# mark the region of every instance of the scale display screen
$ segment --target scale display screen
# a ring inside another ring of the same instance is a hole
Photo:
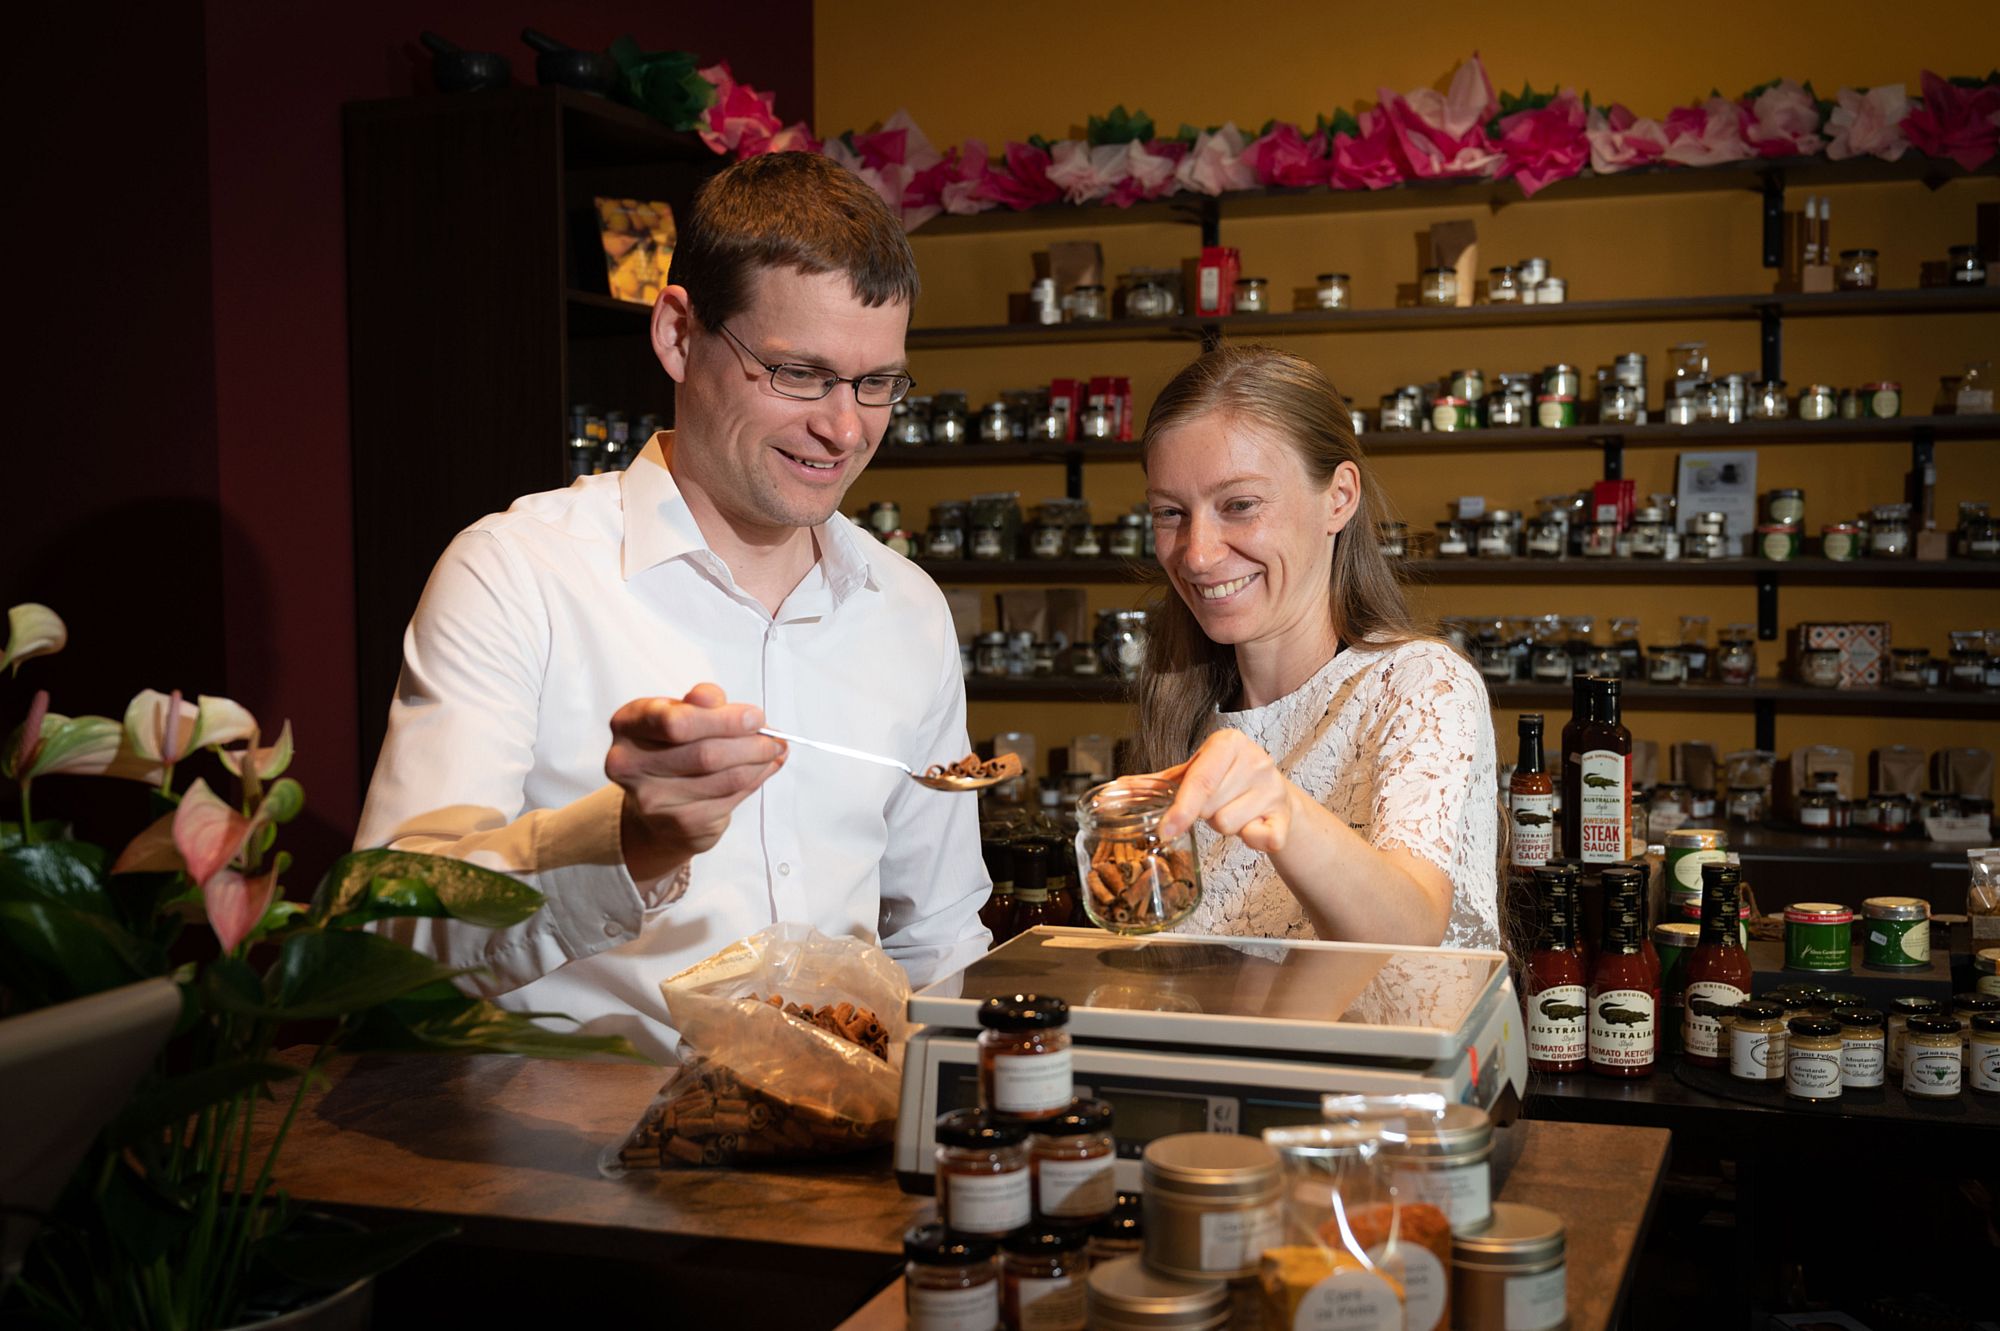
[[[1505,975],[1506,957],[1497,952],[1173,935],[1122,937],[1095,930],[1041,928],[1019,936],[913,997],[910,1012],[915,1021],[976,1030],[976,1008],[985,998],[1029,992],[1060,996],[1070,1004],[1072,1035],[1151,1043],[1438,1058],[1456,1054],[1464,1026]]]

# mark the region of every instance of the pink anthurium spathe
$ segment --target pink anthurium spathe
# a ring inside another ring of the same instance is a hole
[[[256,828],[253,820],[213,793],[204,781],[197,779],[182,797],[172,821],[172,839],[190,879],[205,889],[209,880],[239,856]]]
[[[177,812],[162,815],[128,844],[110,870],[111,875],[140,872],[171,872],[184,870],[186,866],[174,838],[174,828]]]
[[[254,731],[243,748],[218,748],[217,757],[231,774],[240,778],[245,777],[246,769],[260,782],[274,781],[288,768],[293,756],[293,740],[291,724],[287,719],[276,742],[269,747],[260,747],[258,743],[260,736]]]
[[[221,869],[202,883],[201,889],[206,916],[225,953],[233,952],[264,918],[276,893],[279,867],[275,862],[268,871],[252,879],[232,868]]]
[[[257,733],[257,723],[247,710],[230,699],[203,695],[196,704],[185,701],[177,690],[168,694],[146,689],[132,699],[125,716],[125,732],[132,751],[142,758],[170,767],[197,749],[224,745],[247,740]]]
[[[4,650],[0,650],[0,668],[15,670],[26,660],[60,651],[67,643],[67,629],[59,616],[48,607],[37,603],[24,603],[11,607],[8,612],[8,633]]]
[[[30,781],[40,776],[61,774],[112,775],[149,781],[155,769],[142,762],[133,761],[124,749],[122,728],[117,722],[99,716],[69,717],[49,711],[47,691],[38,691],[27,717],[0,757],[0,774],[17,781]]]

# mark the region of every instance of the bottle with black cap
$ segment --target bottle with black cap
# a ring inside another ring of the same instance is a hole
[[[999,1270],[995,1261],[996,1244],[992,1241],[950,1231],[943,1223],[933,1222],[912,1227],[904,1236],[906,1321],[909,1331],[942,1331],[969,1326],[992,1327],[999,1323],[1001,1310]]]
[[[1046,1327],[1053,1331],[1082,1331],[1086,1324],[1086,1231],[1079,1227],[1063,1227],[1035,1224],[1018,1229],[1001,1241],[1002,1314],[1005,1327]]]
[[[996,1115],[1027,1120],[1051,1119],[1067,1111],[1074,1096],[1067,1002],[1058,997],[1031,994],[988,998],[977,1012],[982,1029],[978,1042],[981,1105]]]
[[[1008,840],[995,836],[984,836],[981,842],[982,856],[992,884],[992,890],[987,902],[980,908],[979,917],[991,934],[994,947],[1014,936],[1013,916],[1015,911],[1012,849]]]

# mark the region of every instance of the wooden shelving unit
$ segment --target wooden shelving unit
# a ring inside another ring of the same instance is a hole
[[[1623,585],[1655,584],[1752,585],[1767,581],[1796,585],[1914,586],[2000,589],[2000,561],[1961,559],[1930,561],[1871,559],[1839,561],[1810,557],[1780,563],[1748,558],[1719,560],[1549,559],[1544,558],[1411,560],[1404,567],[1411,581],[1429,584],[1508,584]],[[1101,559],[919,560],[915,562],[941,584],[1134,584],[1161,580],[1158,567],[1144,561]]]

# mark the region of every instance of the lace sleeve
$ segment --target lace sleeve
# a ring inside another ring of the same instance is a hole
[[[1481,754],[1491,754],[1491,744],[1480,744],[1481,728],[1491,726],[1484,689],[1469,665],[1443,645],[1429,644],[1401,653],[1384,673],[1384,689],[1377,714],[1372,842],[1377,848],[1400,847],[1434,863],[1456,881],[1469,833],[1468,814],[1485,806],[1474,799],[1475,786],[1482,790],[1494,780],[1492,770],[1481,771]]]

